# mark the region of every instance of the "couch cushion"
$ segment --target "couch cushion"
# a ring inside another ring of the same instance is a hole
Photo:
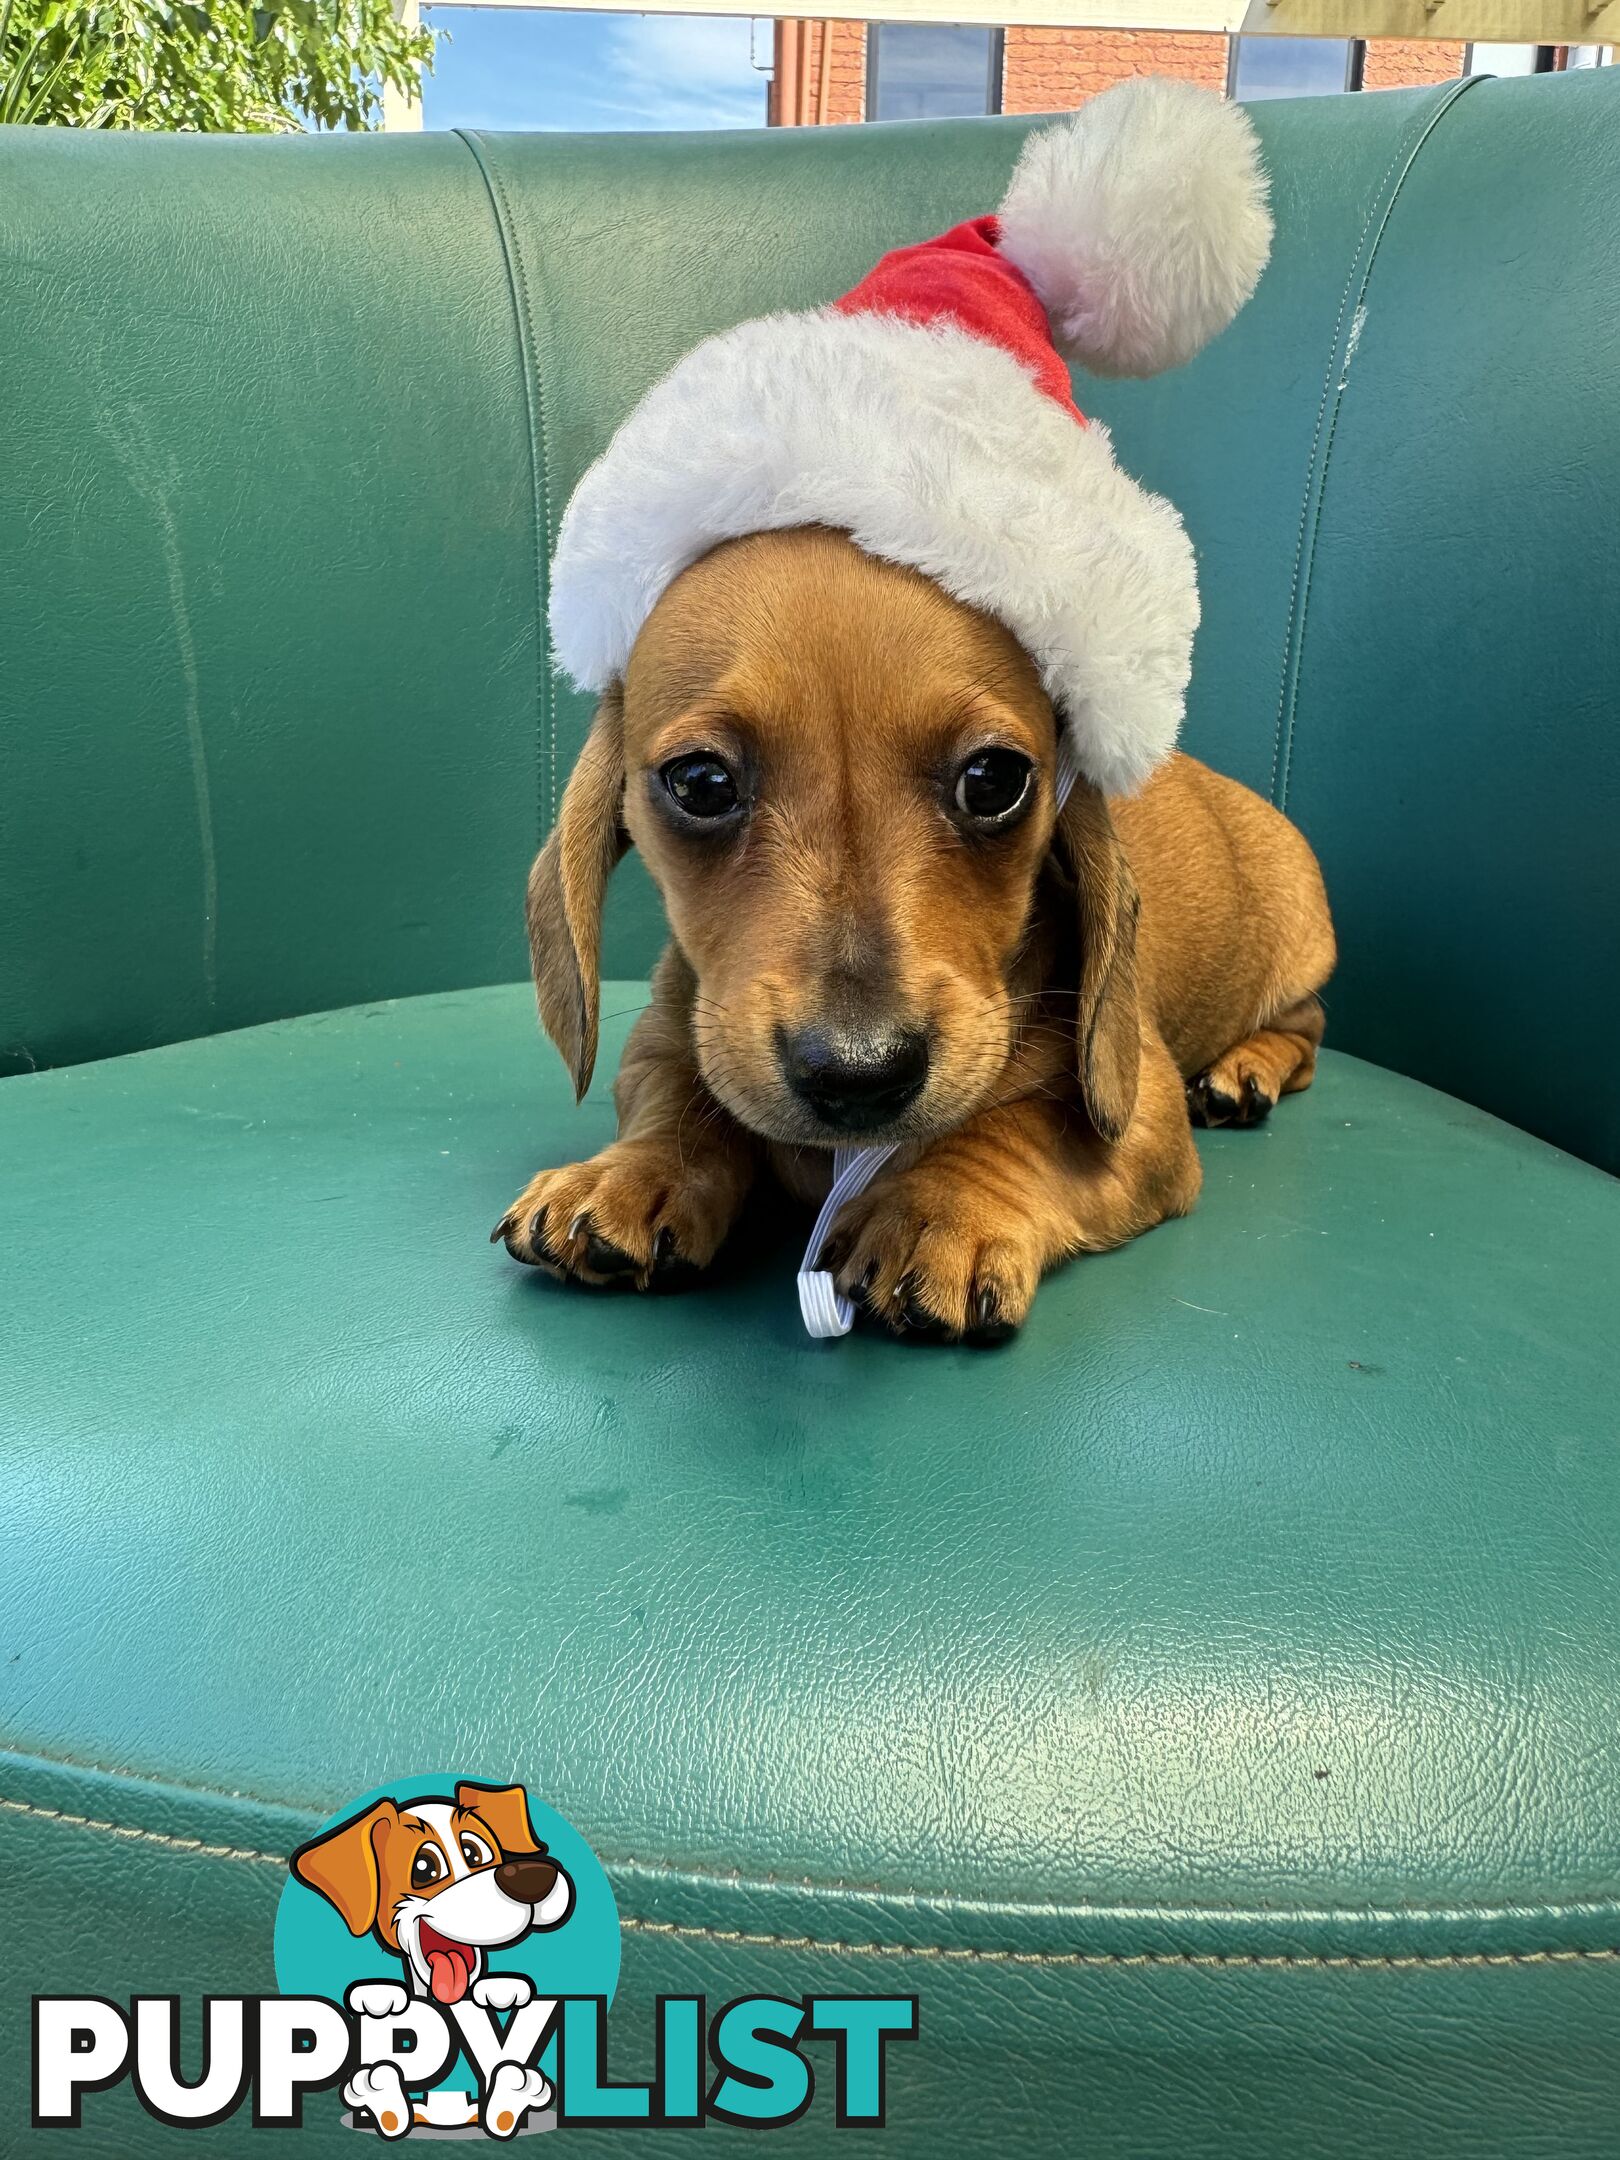
[[[1444,1096],[1342,1055],[1262,1130],[1208,1135],[1199,1213],[1049,1282],[1021,1339],[1001,1354],[804,1338],[791,1285],[798,1226],[761,1222],[712,1288],[657,1301],[576,1292],[514,1267],[485,1233],[535,1166],[594,1150],[612,1131],[605,1084],[577,1112],[522,987],[344,1010],[7,1083],[0,1090],[6,1379],[0,1395],[0,1829],[30,1888],[8,1925],[6,1992],[268,1987],[268,1916],[289,1847],[323,1813],[387,1775],[440,1766],[525,1779],[576,1821],[610,1865],[628,1924],[625,1991],[918,1987],[924,2040],[897,2053],[890,2148],[939,2137],[994,2084],[987,2120],[1034,2151],[1072,2120],[1098,2154],[1217,2150],[1223,2121],[1257,2154],[1390,2132],[1421,2102],[1438,2151],[1492,2153],[1532,2123],[1550,2153],[1605,2151],[1620,2063],[1620,1608],[1612,1353],[1620,1190],[1606,1177]],[[646,991],[605,992],[607,1067]],[[168,2150],[150,2123],[105,2149]]]
[[[546,564],[569,493],[638,398],[701,337],[772,309],[816,307],[848,289],[886,249],[928,237],[998,201],[1033,118],[701,134],[233,139],[27,128],[0,136],[0,372],[15,420],[0,463],[0,588],[7,602],[0,808],[0,1072],[64,1063],[358,998],[495,980],[524,966],[517,894],[583,738],[592,702],[558,684],[544,638]],[[1620,73],[1595,71],[1258,106],[1279,232],[1255,300],[1193,365],[1143,383],[1080,380],[1078,404],[1112,429],[1124,468],[1180,506],[1198,553],[1203,600],[1186,746],[1288,808],[1322,857],[1341,937],[1335,1039],[1620,1169],[1620,905],[1609,845],[1620,805],[1620,608],[1620,400],[1613,395],[1614,294],[1620,281]],[[645,972],[664,937],[657,898],[635,854],[614,878],[603,945],[613,972]],[[1541,1053],[1545,1014],[1579,1013],[1554,1057]]]

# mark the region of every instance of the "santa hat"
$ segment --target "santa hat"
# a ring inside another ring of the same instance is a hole
[[[1147,375],[1183,362],[1226,327],[1253,289],[1267,260],[1272,229],[1256,139],[1243,109],[1184,83],[1149,78],[1118,85],[1026,143],[999,212],[886,256],[855,289],[826,308],[748,321],[697,346],[641,401],[579,484],[565,514],[552,570],[550,620],[557,662],[583,689],[600,691],[622,676],[638,631],[673,578],[721,541],[815,523],[844,531],[867,553],[924,572],[952,595],[999,618],[1027,650],[1067,727],[1074,762],[1105,793],[1135,789],[1175,746],[1199,609],[1192,549],[1177,512],[1117,468],[1107,431],[1075,408],[1064,356],[1101,375]]]

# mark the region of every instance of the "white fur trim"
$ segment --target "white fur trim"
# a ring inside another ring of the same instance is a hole
[[[867,553],[921,570],[954,596],[999,618],[1024,646],[1068,721],[1081,770],[1107,793],[1134,790],[1175,746],[1199,608],[1192,550],[1176,510],[1118,470],[1105,428],[1080,425],[1037,388],[1013,356],[956,328],[821,311],[751,320],[696,347],[645,397],[580,483],[564,516],[552,573],[550,621],[557,662],[582,688],[600,690],[622,676],[639,629],[675,576],[724,539],[820,523],[846,532]]]
[[[1226,327],[1252,292],[1268,260],[1273,229],[1257,138],[1243,108],[1184,81],[1146,78],[1120,83],[1087,102],[1072,119],[1028,138],[1001,208],[1000,253],[1027,276],[1048,312],[1056,341],[1068,357],[1099,375],[1148,375],[1183,363]]]

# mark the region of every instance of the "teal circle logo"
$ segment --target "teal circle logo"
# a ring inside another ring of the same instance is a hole
[[[620,1928],[612,1887],[592,1849],[567,1820],[521,1786],[494,1780],[429,1774],[390,1780],[341,1810],[293,1854],[274,1929],[275,1980],[283,1996],[319,1997],[360,2017],[369,2043],[343,2089],[350,2125],[392,2137],[414,2128],[449,2136],[508,2136],[550,2127],[555,2036],[536,2054],[530,2050],[559,1996],[595,1996],[611,2002],[620,1969]]]

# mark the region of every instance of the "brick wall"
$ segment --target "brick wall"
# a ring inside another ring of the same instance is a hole
[[[766,98],[769,125],[845,124],[865,119],[866,26],[863,22],[838,19],[777,19],[775,26],[774,67]],[[822,80],[823,57],[827,62],[825,89]]]
[[[1112,30],[1011,26],[1004,34],[1003,110],[1010,114],[1070,110],[1118,79],[1145,74],[1172,75],[1224,90],[1228,68],[1228,39],[1219,33]],[[860,21],[816,19],[797,24],[799,124],[813,124],[818,116],[823,38],[830,32],[825,120],[832,125],[857,122],[865,118],[867,31]],[[1365,49],[1364,86],[1368,90],[1445,81],[1461,74],[1465,48],[1460,42],[1436,40],[1371,40]],[[773,85],[770,114],[774,125],[789,116],[779,114]],[[783,24],[778,25],[779,62]]]
[[[1434,40],[1377,40],[1369,40],[1365,49],[1363,87],[1368,90],[1440,82],[1455,79],[1462,74],[1465,48],[1461,42]]]
[[[859,122],[865,118],[866,76],[866,25],[860,21],[835,20],[829,23],[818,21],[809,26],[808,50],[808,92],[811,115],[816,112],[819,93],[823,34],[830,29],[829,72],[826,120],[829,125]]]
[[[1005,32],[1003,110],[1010,114],[1068,110],[1122,78],[1151,74],[1177,76],[1221,90],[1226,86],[1228,41],[1224,34],[1010,26]]]

